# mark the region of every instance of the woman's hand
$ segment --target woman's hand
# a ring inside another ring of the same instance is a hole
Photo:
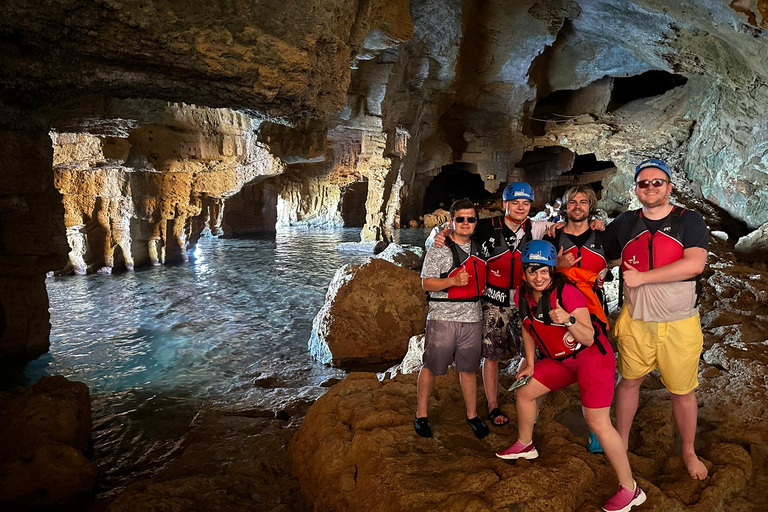
[[[515,379],[520,380],[527,376],[533,376],[534,370],[534,365],[528,363],[527,358],[525,359],[526,363],[518,370],[518,372]]]
[[[550,318],[554,323],[559,324],[564,324],[569,321],[571,314],[565,311],[560,304],[559,299],[556,302],[556,307],[549,312]]]

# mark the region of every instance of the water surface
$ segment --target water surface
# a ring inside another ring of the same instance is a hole
[[[334,250],[338,243],[359,240],[359,229],[315,230],[290,229],[279,232],[270,239],[201,239],[190,264],[142,269],[132,273],[58,277],[47,279],[52,326],[50,352],[27,365],[21,383],[30,384],[45,375],[59,375],[88,384],[91,392],[94,422],[94,458],[102,468],[101,491],[114,490],[130,479],[157,468],[159,458],[183,433],[205,400],[233,402],[247,397],[264,408],[275,409],[299,396],[314,400],[327,389],[319,386],[330,378],[344,378],[345,372],[310,361],[307,345],[313,318],[321,306],[330,281],[337,269],[346,263],[360,263],[368,255]],[[425,233],[419,229],[395,233],[402,243],[421,244]]]

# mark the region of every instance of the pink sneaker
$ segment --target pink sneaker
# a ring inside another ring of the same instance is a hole
[[[640,505],[646,501],[646,494],[639,487],[635,481],[635,490],[632,490],[620,484],[617,493],[613,496],[603,505],[602,509],[607,512],[629,512],[633,506]]]
[[[523,445],[518,439],[514,444],[503,450],[495,453],[497,457],[508,460],[512,459],[512,460],[521,458],[528,459],[534,459],[538,457],[538,453],[532,441],[529,445]]]

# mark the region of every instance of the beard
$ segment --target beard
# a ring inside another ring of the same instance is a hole
[[[576,222],[580,222],[585,220],[589,217],[589,213],[582,210],[577,210],[573,211],[567,212],[567,217],[569,221]]]

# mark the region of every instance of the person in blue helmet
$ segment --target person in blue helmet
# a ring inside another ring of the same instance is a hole
[[[599,439],[606,457],[617,475],[619,486],[617,493],[604,504],[603,509],[608,512],[628,512],[632,507],[643,503],[647,497],[634,480],[625,447],[621,437],[610,421],[610,408],[613,396],[616,360],[602,326],[591,318],[585,296],[561,274],[555,272],[557,252],[552,243],[542,240],[532,240],[523,247],[521,260],[524,270],[523,282],[513,298],[523,323],[522,335],[525,353],[525,363],[518,372],[517,380],[528,379],[517,391],[518,440],[510,446],[496,453],[498,457],[509,460],[538,458],[538,453],[533,442],[533,430],[538,409],[537,399],[552,391],[578,383],[584,417]],[[543,356],[537,363],[534,353],[537,346]]]
[[[510,421],[498,406],[499,361],[512,347],[517,348],[522,345],[520,320],[512,299],[521,281],[522,273],[520,249],[530,240],[543,238],[552,223],[528,219],[535,193],[530,185],[524,182],[511,182],[503,189],[504,216],[479,219],[473,237],[480,247],[480,252],[486,261],[486,285],[482,300],[483,324],[483,340],[481,354],[483,361],[483,383],[489,411],[489,419],[496,427],[505,425]],[[446,230],[435,237],[434,244],[439,247],[450,232]]]

